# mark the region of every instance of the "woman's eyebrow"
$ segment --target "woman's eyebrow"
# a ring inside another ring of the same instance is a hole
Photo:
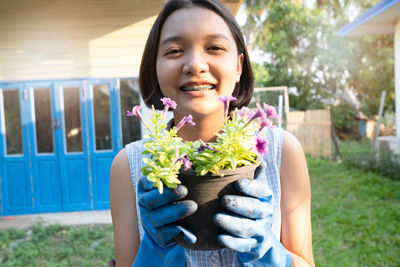
[[[218,34],[210,34],[206,36],[209,39],[225,39],[226,41],[230,41],[230,38],[224,34],[220,34],[216,33]]]
[[[177,42],[182,40],[183,38],[179,36],[172,36],[168,37],[161,41],[160,46],[162,46],[166,44],[166,43],[173,42]]]
[[[162,46],[170,42],[178,42],[183,40],[184,38],[181,36],[176,35],[174,36],[170,36],[166,38],[161,41],[160,46]],[[205,39],[211,40],[214,39],[223,39],[227,41],[230,41],[230,39],[227,35],[223,34],[215,33],[217,34],[208,34]]]

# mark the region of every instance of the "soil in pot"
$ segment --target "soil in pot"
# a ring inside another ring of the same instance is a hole
[[[255,171],[259,164],[241,167],[234,170],[230,170],[220,171],[225,175],[222,177],[218,175],[210,174],[203,176],[197,176],[193,170],[185,171],[179,174],[179,178],[183,184],[188,188],[188,194],[186,199],[195,201],[198,205],[198,210],[193,214],[182,219],[178,223],[195,234],[197,238],[197,242],[192,245],[186,243],[180,235],[176,239],[177,243],[183,247],[195,250],[215,250],[224,248],[217,240],[217,236],[222,232],[215,224],[212,220],[212,216],[216,213],[221,211],[225,211],[220,204],[220,198],[228,194],[238,195],[239,194],[234,187],[234,182],[243,178],[248,178],[253,179]]]

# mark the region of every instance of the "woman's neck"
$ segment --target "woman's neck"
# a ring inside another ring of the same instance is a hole
[[[181,128],[178,132],[178,136],[182,138],[183,140],[188,141],[193,141],[201,139],[202,141],[209,142],[216,142],[216,137],[215,133],[219,133],[224,122],[224,116],[223,112],[220,114],[216,114],[204,116],[197,116],[192,119],[197,124],[193,126],[191,125],[186,125]],[[174,116],[174,122],[176,126],[182,118],[178,116]]]

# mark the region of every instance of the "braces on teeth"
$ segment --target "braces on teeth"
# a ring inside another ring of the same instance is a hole
[[[188,91],[199,91],[211,89],[214,87],[209,85],[208,85],[206,86],[186,86],[182,88],[183,90]]]

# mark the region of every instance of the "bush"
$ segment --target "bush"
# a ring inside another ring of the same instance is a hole
[[[333,113],[335,129],[338,136],[342,139],[353,139],[358,136],[357,135],[357,131],[356,129],[357,125],[357,121],[356,117],[357,113],[355,109],[352,107],[345,103],[342,103],[338,105],[333,107]]]
[[[345,157],[345,161],[349,166],[353,166],[365,171],[371,171],[394,180],[400,180],[400,157],[396,155],[389,151],[385,152],[382,152],[378,154],[371,154],[367,153],[353,154]]]

